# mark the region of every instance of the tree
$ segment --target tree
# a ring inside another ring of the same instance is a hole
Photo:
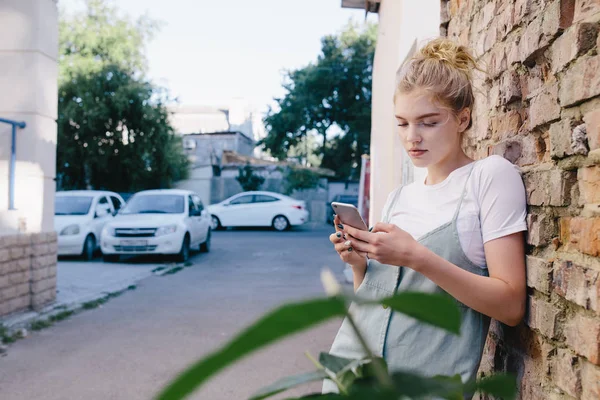
[[[340,34],[327,36],[322,39],[322,49],[317,61],[297,70],[288,72],[284,81],[285,96],[276,100],[276,107],[268,110],[265,120],[268,135],[260,142],[275,158],[284,159],[292,152],[302,151],[301,143],[310,143],[310,136],[317,136],[322,144],[313,150],[305,145],[304,156],[305,161],[313,151],[318,157],[322,157],[321,167],[333,169],[339,178],[358,178],[361,154],[368,154],[370,146],[371,106],[371,94],[373,63],[376,39],[376,25],[368,24],[362,29],[350,23]]]
[[[169,101],[167,92],[144,79],[146,63],[142,45],[154,34],[157,24],[145,17],[135,22],[119,15],[116,9],[103,0],[88,0],[86,12],[70,16],[62,15],[60,27],[60,70],[58,118],[57,173],[60,186],[65,189],[80,189],[89,188],[134,191],[150,188],[166,188],[188,175],[188,163],[179,138],[169,124],[165,103]]]
[[[238,176],[236,179],[242,187],[244,191],[253,191],[258,190],[265,180],[265,178],[261,176],[255,174],[251,165],[248,164],[242,168],[240,166]]]

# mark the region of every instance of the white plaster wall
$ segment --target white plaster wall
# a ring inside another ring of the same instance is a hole
[[[394,117],[393,96],[395,89],[396,73],[401,64],[410,54],[412,48],[423,44],[425,40],[439,36],[440,12],[440,0],[382,0],[379,12],[379,32],[374,64],[372,114],[371,156],[370,221],[380,221],[383,207],[390,192],[399,185],[425,176],[425,170],[415,169],[403,149],[397,130],[396,121]]]
[[[58,14],[55,0],[0,0],[0,94],[0,117],[26,122],[27,127],[17,131],[15,181],[15,211],[8,211],[9,164],[11,137],[11,125],[0,124],[0,234],[18,231],[35,232],[53,231],[55,181],[57,97]]]

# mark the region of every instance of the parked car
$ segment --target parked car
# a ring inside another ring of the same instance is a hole
[[[338,194],[333,198],[332,202],[338,202],[342,203],[351,204],[358,208],[358,195],[342,194]],[[334,219],[334,210],[329,203],[327,206],[327,223],[332,224]]]
[[[300,201],[278,193],[263,191],[252,191],[237,194],[221,202],[208,207],[211,215],[213,229],[228,227],[272,227],[278,231],[284,231],[293,226],[301,225],[308,221],[309,214],[304,201]]]
[[[55,210],[54,225],[58,235],[58,255],[80,255],[86,260],[91,260],[100,245],[101,232],[107,222],[111,221],[125,203],[120,195],[113,192],[88,190],[90,191],[69,191],[57,192],[55,198]]]
[[[112,222],[105,225],[102,235],[102,251],[105,262],[117,262],[121,255],[136,254],[149,254],[176,255],[178,261],[183,262],[188,261],[191,248],[197,248],[201,251],[209,252],[211,239],[210,215],[197,194],[191,191],[171,189],[163,190],[150,190],[139,192],[133,195]]]

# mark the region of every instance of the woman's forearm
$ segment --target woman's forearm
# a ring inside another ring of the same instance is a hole
[[[358,288],[361,284],[364,279],[366,273],[366,269],[368,264],[367,263],[363,266],[352,266],[351,264],[351,267],[353,274],[354,291],[356,292]]]
[[[513,288],[507,283],[497,278],[478,275],[465,270],[455,265],[422,246],[417,253],[414,261],[410,264],[411,268],[424,275],[461,302],[471,308],[506,324],[512,326],[517,325],[523,317],[525,308],[525,292],[517,288]]]

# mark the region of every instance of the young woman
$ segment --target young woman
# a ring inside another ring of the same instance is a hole
[[[526,295],[524,236],[526,229],[526,196],[519,169],[500,156],[491,156],[478,161],[471,160],[461,148],[462,135],[471,125],[471,113],[474,101],[471,74],[476,65],[475,60],[464,47],[445,39],[436,39],[426,45],[402,67],[394,99],[395,113],[403,145],[415,166],[427,168],[427,178],[399,188],[390,194],[383,211],[383,222],[376,224],[370,232],[358,230],[335,219],[336,232],[329,237],[342,260],[352,266],[356,294],[366,298],[390,297],[396,291],[446,292],[455,298],[461,312],[461,334],[457,336],[381,306],[359,306],[352,303],[350,311],[374,354],[385,357],[391,371],[404,370],[428,376],[460,374],[464,382],[476,377],[491,317],[513,327],[520,322],[524,314]],[[351,358],[359,358],[365,355],[348,322],[344,321],[333,343],[331,354]],[[324,391],[335,391],[335,385],[326,381]]]

